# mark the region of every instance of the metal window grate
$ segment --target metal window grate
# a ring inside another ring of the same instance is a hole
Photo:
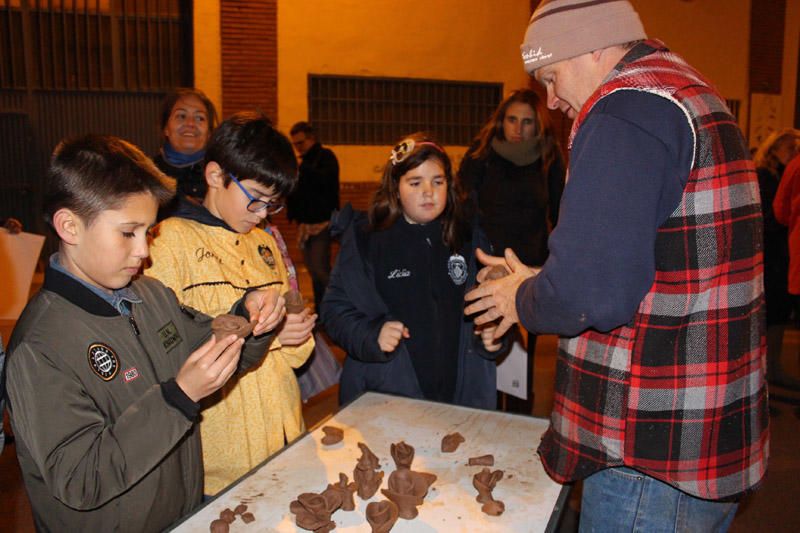
[[[739,122],[741,104],[741,100],[737,99],[726,99],[726,104],[734,118]]]
[[[180,0],[0,0],[0,88],[18,89],[93,90],[160,90],[184,84],[192,78],[185,65],[189,61],[181,61],[187,39]]]
[[[308,79],[309,119],[324,142],[331,144],[385,145],[391,144],[404,135],[417,131],[431,132],[442,144],[457,145],[468,145],[502,99],[503,83],[468,82],[395,78],[362,77],[310,74]]]

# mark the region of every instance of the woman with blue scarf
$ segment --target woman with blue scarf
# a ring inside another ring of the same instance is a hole
[[[206,183],[204,173],[205,146],[217,122],[217,114],[214,105],[202,91],[192,88],[178,88],[166,97],[162,105],[161,120],[161,129],[164,135],[164,143],[159,153],[153,159],[158,168],[168,175],[176,179],[178,196],[201,203],[206,193]]]

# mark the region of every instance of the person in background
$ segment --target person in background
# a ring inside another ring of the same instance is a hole
[[[193,88],[178,88],[166,96],[162,104],[160,125],[164,140],[161,150],[153,159],[157,167],[163,172],[177,181],[178,200],[186,198],[198,203],[202,203],[207,189],[204,172],[205,147],[217,122],[217,114],[214,104],[201,90]]]
[[[155,223],[158,206],[172,198],[174,184],[138,148],[116,137],[91,135],[63,141],[52,156],[44,198],[44,213],[59,238],[59,251],[51,256],[41,290],[30,300],[17,323],[8,347],[6,385],[9,415],[16,439],[16,451],[38,531],[162,531],[202,502],[202,469],[200,436],[196,426],[200,410],[199,401],[221,387],[233,374],[261,361],[285,313],[283,296],[273,288],[252,291],[226,310],[251,321],[253,334],[244,339],[231,334],[216,340],[211,331],[211,318],[179,304],[173,291],[154,279],[138,275],[149,252],[148,232]]]
[[[6,356],[2,336],[0,334],[0,454],[3,450],[6,442],[13,442],[13,437],[5,434],[3,421],[5,408],[5,358]],[[17,234],[21,232],[23,227],[21,222],[14,218],[8,218],[2,222],[2,227],[11,234]]]
[[[557,222],[560,201],[564,186],[565,172],[564,165],[547,110],[538,95],[531,89],[517,89],[502,101],[480,132],[462,160],[459,175],[462,185],[477,203],[480,223],[495,250],[513,249],[523,263],[535,266],[543,265],[548,256],[547,241],[550,232]],[[528,334],[527,359],[528,397],[525,401],[509,395],[499,402],[509,411],[531,414],[533,406],[532,380],[536,334]]]
[[[789,263],[787,289],[793,300],[793,308],[796,314],[795,320],[800,319],[797,314],[800,309],[800,269],[800,153],[789,162],[784,171],[773,202],[773,210],[776,221],[788,227]],[[768,363],[768,372],[770,377],[770,382],[786,388],[795,389],[800,389],[800,379],[788,375],[781,367],[770,369]]]
[[[557,225],[549,240],[550,255],[540,270],[523,264],[509,249],[502,258],[478,254],[484,265],[504,265],[512,274],[496,280],[486,280],[489,268],[482,269],[464,312],[479,324],[499,322],[498,335],[519,321],[530,331],[560,335],[551,422],[537,449],[549,477],[561,483],[583,480],[580,531],[727,531],[736,513],[739,499],[763,483],[769,455],[769,422],[766,375],[761,213],[756,172],[741,131],[721,96],[703,76],[658,40],[648,40],[640,18],[629,1],[548,0],[541,3],[531,16],[521,49],[525,69],[546,88],[548,108],[560,110],[573,120],[568,174]]]
[[[427,136],[417,133],[402,140],[392,151],[368,214],[354,212],[349,204],[335,216],[332,223],[335,234],[343,233],[342,244],[322,305],[322,322],[330,337],[347,352],[340,383],[340,404],[346,404],[367,390],[489,409],[496,406],[496,359],[509,343],[493,340],[494,327],[490,325],[475,331],[472,321],[462,317],[464,289],[474,283],[478,267],[474,257],[476,248],[490,246],[484,234],[471,220],[457,181],[452,174],[450,160],[442,147]]]
[[[208,144],[205,175],[209,187],[202,205],[187,203],[157,226],[151,250],[152,264],[145,272],[174,290],[181,303],[212,316],[222,313],[247,292],[262,287],[275,288],[283,295],[291,288],[288,270],[277,242],[273,236],[259,227],[266,217],[283,209],[283,199],[297,183],[297,165],[289,139],[273,127],[266,115],[255,112],[240,112],[223,121],[213,134]],[[205,475],[205,495],[215,495],[305,431],[302,415],[300,392],[294,370],[304,364],[315,346],[311,334],[317,317],[308,308],[298,313],[289,313],[281,325],[264,361],[249,372],[227,383],[218,394],[206,400],[200,427]]]
[[[787,164],[797,154],[800,147],[800,130],[786,129],[772,132],[759,146],[753,159],[757,170],[763,218],[764,260],[764,281],[766,304],[767,344],[767,377],[770,384],[787,388],[800,389],[800,381],[792,378],[783,371],[782,360],[782,348],[785,325],[789,322],[793,305],[788,286],[790,255],[789,246],[789,230],[786,223],[777,218],[777,214],[773,209],[773,204]]]
[[[330,277],[331,267],[331,239],[329,224],[333,211],[339,208],[339,165],[336,156],[330,149],[323,147],[317,138],[315,130],[309,122],[298,122],[291,127],[290,134],[292,143],[301,160],[299,168],[299,181],[296,190],[288,198],[288,219],[299,223],[298,244],[303,254],[304,262],[311,278],[316,312],[319,313],[321,302]]]

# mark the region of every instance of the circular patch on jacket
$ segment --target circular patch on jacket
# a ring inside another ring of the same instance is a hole
[[[99,343],[94,343],[88,347],[88,358],[90,366],[96,375],[105,381],[110,381],[117,375],[119,368],[119,360],[117,355],[111,347],[105,344]]]
[[[264,262],[270,267],[274,269],[276,265],[274,255],[272,251],[268,246],[264,245],[259,245],[258,250],[259,254]]]
[[[457,285],[462,285],[466,281],[468,273],[467,265],[464,257],[459,254],[453,254],[448,261],[448,272],[453,282]]]

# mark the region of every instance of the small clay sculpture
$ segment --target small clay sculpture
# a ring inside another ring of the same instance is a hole
[[[210,533],[228,533],[230,529],[229,523],[224,520],[220,519],[214,519],[210,524]]]
[[[395,462],[397,469],[410,469],[412,463],[414,458],[415,451],[413,446],[407,444],[402,440],[399,444],[392,443],[390,447],[390,453]]]
[[[372,533],[386,533],[390,531],[397,520],[399,515],[399,511],[397,506],[393,501],[383,500],[379,502],[372,502],[367,505],[366,512],[366,518],[372,529]]]
[[[443,437],[441,444],[441,451],[444,453],[451,453],[457,450],[457,449],[461,443],[465,442],[464,437],[460,433],[456,432],[455,433],[449,434]]]
[[[242,503],[241,503],[234,508],[233,512],[237,515],[241,515],[247,511],[248,507],[248,506]]]
[[[302,294],[296,289],[291,289],[284,294],[285,303],[285,307],[287,314],[300,314],[305,308],[305,306]]]
[[[417,506],[422,504],[430,486],[436,479],[436,475],[428,473],[416,472],[407,469],[400,469],[390,474],[388,482],[388,489],[382,489],[382,493],[390,500],[396,504],[398,508],[399,517],[408,520],[415,518],[418,514]]]
[[[242,521],[246,524],[248,524],[256,520],[252,512],[243,512],[241,516]]]
[[[235,521],[236,517],[234,513],[231,509],[227,508],[220,512],[219,518],[230,524],[234,521]]]
[[[344,511],[351,511],[355,510],[355,504],[353,495],[357,489],[357,486],[355,482],[348,483],[348,477],[343,473],[339,473],[339,482],[335,484],[329,484],[324,492],[331,491],[336,491],[340,493],[341,501],[341,509]]]
[[[483,468],[482,471],[473,476],[473,485],[479,493],[476,499],[479,503],[484,503],[492,499],[492,494],[491,494],[497,483],[503,476],[503,470],[496,470],[493,472],[488,468]]]
[[[354,471],[354,480],[357,486],[357,492],[360,498],[366,500],[372,497],[381,485],[384,474],[384,471],[378,471],[379,463],[377,456],[368,448],[366,444],[359,442],[358,445],[362,451],[362,455],[359,459]]]
[[[332,426],[323,426],[322,431],[326,434],[320,441],[325,445],[332,445],[337,443],[343,440],[343,435],[344,433],[342,429]]]
[[[504,503],[500,501],[494,500],[492,492],[499,480],[503,478],[503,470],[498,470],[492,471],[488,468],[483,468],[481,472],[477,473],[473,478],[473,485],[478,492],[475,500],[483,504],[481,509],[485,513],[494,516],[498,516],[504,512]]]
[[[488,454],[482,456],[469,458],[468,462],[468,466],[494,466],[494,458],[492,454]]]
[[[245,318],[237,315],[223,314],[214,318],[211,324],[212,331],[217,341],[221,340],[229,335],[234,334],[239,338],[243,338],[248,336],[252,332],[254,325]]]
[[[304,493],[299,495],[297,499],[291,502],[290,507],[290,511],[296,515],[296,525],[300,528],[318,533],[327,533],[335,528],[335,523],[331,519],[331,515],[341,504],[341,499],[340,495],[334,492],[327,492],[322,494],[310,493]]]
[[[509,274],[508,270],[502,265],[494,265],[488,272],[484,280],[495,280],[503,278]]]

